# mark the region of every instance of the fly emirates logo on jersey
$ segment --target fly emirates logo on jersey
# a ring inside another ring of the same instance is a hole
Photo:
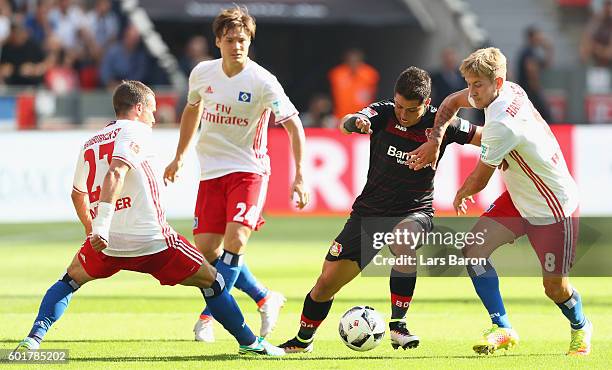
[[[215,124],[227,125],[246,126],[249,124],[248,118],[240,117],[232,114],[232,106],[228,106],[223,104],[216,103],[218,104],[214,104],[214,111],[209,110],[205,107],[203,114],[203,119],[208,122]]]

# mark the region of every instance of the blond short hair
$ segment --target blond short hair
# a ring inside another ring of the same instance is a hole
[[[499,77],[506,78],[507,68],[507,60],[503,53],[498,48],[490,47],[476,50],[461,62],[460,73],[465,77],[469,75],[475,75],[485,77],[492,81]]]
[[[234,7],[222,10],[213,21],[213,32],[216,38],[222,38],[230,29],[237,28],[242,29],[251,39],[254,39],[256,30],[255,18],[249,14],[248,9],[244,6],[235,5]]]

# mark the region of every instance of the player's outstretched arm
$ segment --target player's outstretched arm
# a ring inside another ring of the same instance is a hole
[[[292,150],[295,163],[295,176],[290,193],[290,197],[293,199],[294,195],[297,196],[296,207],[302,209],[309,203],[309,194],[305,186],[303,174],[303,163],[305,143],[305,136],[303,127],[300,118],[296,115],[282,123],[288,134]]]
[[[99,251],[107,247],[108,245],[110,226],[115,209],[115,203],[123,187],[125,177],[130,168],[128,164],[118,159],[112,159],[109,169],[104,179],[101,189],[100,196],[100,200],[97,207],[97,215],[92,224],[92,237],[90,240],[93,248]]]
[[[71,195],[72,202],[78,217],[80,221],[84,227],[86,236],[90,234],[92,230],[92,222],[91,215],[89,209],[90,205],[89,200],[89,195],[85,193],[79,192],[73,189]]]
[[[163,178],[166,186],[169,181],[174,182],[178,176],[177,174],[183,164],[184,156],[197,131],[199,123],[203,113],[203,105],[201,100],[194,102],[188,102],[184,109],[181,117],[179,141],[177,147],[175,157],[171,163],[166,167]]]
[[[447,96],[439,107],[435,117],[433,128],[426,142],[413,151],[408,153],[410,158],[409,167],[414,170],[419,170],[429,165],[435,170],[439,155],[439,150],[447,127],[456,115],[460,108],[471,107],[468,98],[469,94],[468,89],[464,89]]]
[[[456,194],[453,204],[454,208],[458,215],[467,213],[467,205],[466,201],[468,200],[474,203],[473,196],[485,188],[494,172],[495,168],[481,161],[479,161],[476,167],[471,174],[470,174]]]
[[[362,134],[372,134],[371,126],[371,122],[366,117],[359,114],[347,114],[341,119],[339,127],[340,131],[345,134],[348,135],[354,132]]]

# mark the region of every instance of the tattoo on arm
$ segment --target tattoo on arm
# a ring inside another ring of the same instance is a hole
[[[441,107],[436,114],[434,125],[432,129],[431,135],[435,140],[441,140],[444,135],[447,126],[450,122],[451,118],[455,115],[454,111],[446,107]]]

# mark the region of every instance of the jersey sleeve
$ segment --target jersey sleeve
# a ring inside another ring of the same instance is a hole
[[[481,153],[480,157],[483,163],[496,167],[501,163],[505,156],[509,154],[519,143],[519,137],[508,127],[501,123],[493,121],[494,122],[487,122],[483,129],[481,141]]]
[[[138,129],[134,128],[124,127],[117,136],[113,152],[113,159],[118,159],[126,163],[130,168],[134,168],[140,165],[145,160],[143,152],[144,151],[143,144],[143,135]]]
[[[458,118],[448,125],[445,135],[445,139],[450,143],[456,143],[461,145],[468,144],[472,139],[476,131],[477,126],[472,124],[468,121],[462,118]]]
[[[275,116],[275,124],[281,124],[299,113],[285,93],[282,87],[278,81],[274,76],[271,76],[269,80],[264,83],[263,102],[264,107],[271,109]]]
[[[84,153],[82,149],[79,153],[79,156],[77,160],[73,181],[73,190],[83,194],[87,194],[87,186],[86,184],[88,172],[85,167]]]
[[[371,130],[375,133],[379,131],[383,128],[386,121],[387,110],[390,108],[382,102],[377,102],[371,104],[355,113],[368,118],[371,124]]]
[[[199,102],[202,98],[199,91],[200,87],[199,78],[200,70],[199,66],[194,67],[189,76],[187,100],[189,104],[195,104]]]

